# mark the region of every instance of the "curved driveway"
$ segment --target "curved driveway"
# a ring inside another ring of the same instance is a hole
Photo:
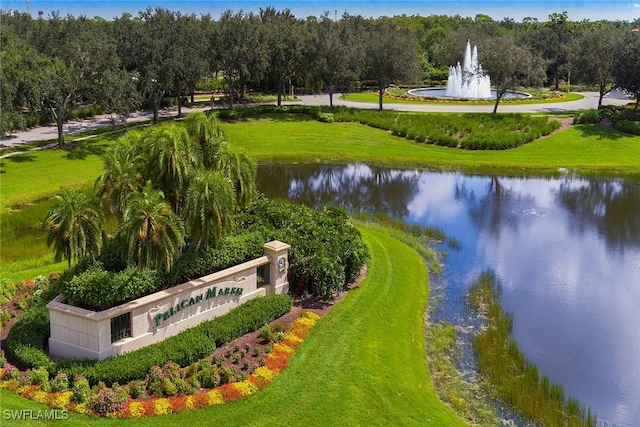
[[[536,103],[515,105],[502,104],[498,105],[498,113],[515,113],[532,112],[549,113],[568,112],[577,110],[594,109],[598,106],[598,92],[578,92],[586,98],[580,100],[568,102],[534,104]],[[422,104],[410,104],[388,103],[383,103],[383,109],[392,110],[414,112],[468,112],[473,113],[493,111],[493,105],[435,104],[428,103]],[[378,109],[378,103],[369,103],[346,101],[339,98],[340,94],[335,94],[333,98],[334,106],[341,106],[361,108]],[[320,95],[305,95],[299,96],[303,104],[314,105],[329,105],[329,97],[325,94]],[[610,96],[604,96],[603,105],[623,105],[629,103],[629,99]]]
[[[513,112],[531,112],[548,113],[567,112],[586,109],[596,109],[598,100],[598,92],[579,92],[586,97],[582,100],[560,103],[509,105],[505,104],[498,106],[498,113]],[[389,110],[416,112],[492,112],[494,105],[434,104],[412,104],[384,103],[383,108]],[[14,133],[0,140],[0,148],[10,147],[30,142],[56,139],[57,135],[57,130],[55,126],[43,126]],[[107,116],[99,116],[92,118],[67,122],[64,126],[65,135],[96,129],[111,125],[111,122]],[[300,95],[301,102],[292,103],[289,105],[329,105],[329,97],[325,94],[320,95]],[[377,103],[367,103],[347,101],[340,99],[340,94],[334,94],[334,105],[359,108],[378,109]],[[131,115],[127,122],[131,124],[152,119],[152,111],[141,111]],[[627,104],[630,100],[612,96],[605,96],[603,104],[620,105]],[[175,116],[176,108],[170,108],[160,111],[161,117]],[[182,112],[186,113],[193,110],[185,107]]]

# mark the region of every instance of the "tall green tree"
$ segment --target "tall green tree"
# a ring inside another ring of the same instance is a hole
[[[55,261],[58,262],[64,258],[68,260],[68,265],[71,266],[72,260],[88,255],[95,261],[104,241],[104,234],[103,230],[104,218],[96,200],[79,190],[72,191],[62,188],[54,197],[55,203],[42,221],[42,226],[47,232],[47,246],[53,246]]]
[[[117,233],[125,240],[125,249],[126,255],[130,262],[134,262],[140,269],[147,268],[156,268],[168,271],[185,244],[185,236],[183,222],[173,211],[160,190],[155,189],[149,181],[140,192],[132,194],[128,199],[123,221]]]
[[[616,63],[614,67],[614,76],[617,86],[629,92],[635,96],[636,100],[635,110],[639,110],[640,104],[640,32],[627,31],[620,40],[616,50],[618,54]]]
[[[118,55],[127,70],[136,73],[138,81],[138,89],[142,95],[143,102],[153,110],[153,122],[158,124],[159,116],[159,111],[163,98],[174,90],[177,72],[181,55],[175,44],[177,37],[177,13],[159,7],[154,9],[150,8],[139,12],[138,17],[134,18],[128,14],[124,14],[114,21]]]
[[[177,212],[180,208],[183,195],[188,183],[189,178],[193,171],[201,162],[197,146],[189,136],[184,126],[177,123],[172,123],[153,130],[146,138],[145,143],[146,148],[145,153],[147,164],[145,174],[146,180],[152,180],[161,191]]]
[[[188,136],[197,144],[202,166],[209,171],[215,167],[216,158],[220,149],[220,145],[226,140],[226,136],[219,125],[215,115],[208,115],[201,111],[196,111],[188,114],[184,121]]]
[[[129,132],[104,156],[104,169],[95,181],[96,195],[102,203],[102,206],[121,219],[127,205],[127,201],[130,195],[141,190],[145,182],[142,170],[144,158],[138,146],[141,137],[139,132]]]
[[[368,33],[368,40],[365,46],[366,67],[365,74],[368,78],[377,82],[379,95],[379,110],[383,110],[383,97],[386,87],[390,84],[397,82],[412,83],[418,81],[422,75],[420,57],[417,47],[417,42],[414,36],[408,29],[400,28],[393,21],[386,19],[380,19],[372,24]]]
[[[483,51],[483,55],[480,59],[486,72],[490,75],[491,82],[497,92],[493,112],[496,113],[500,102],[508,90],[515,90],[522,86],[540,86],[545,78],[545,63],[543,59],[532,54],[528,49],[517,44],[513,35],[509,34],[492,39]]]
[[[182,116],[182,100],[185,95],[192,95],[199,80],[208,74],[209,69],[206,57],[207,45],[203,28],[200,24],[195,15],[183,15],[177,13],[175,19],[175,29],[172,40],[171,61],[167,65],[173,66],[172,81],[171,87],[172,91],[172,95],[176,96],[178,100],[178,116]]]
[[[231,182],[236,196],[236,203],[239,208],[244,209],[248,208],[256,194],[256,180],[257,170],[255,162],[248,156],[244,153],[232,149],[229,143],[225,141],[221,145],[216,159],[215,170],[221,173]]]
[[[347,84],[351,80],[355,80],[364,60],[360,47],[354,34],[345,20],[339,21],[333,21],[326,12],[317,22],[312,23],[309,27],[311,35],[309,46],[311,70],[321,82],[329,96],[330,106],[333,106],[333,96],[339,85]]]
[[[192,178],[186,192],[183,216],[193,245],[193,249],[197,250],[201,247],[208,248],[211,243],[216,247],[221,241],[223,234],[232,228],[232,219],[235,208],[235,193],[230,181],[225,178],[220,172],[206,171],[196,171]]]
[[[285,83],[294,78],[299,71],[307,36],[303,23],[299,20],[287,9],[277,11],[269,5],[266,9],[260,9],[261,35],[265,41],[265,49],[268,65],[267,69],[276,85],[277,93],[277,105],[281,106],[283,96],[285,92]]]
[[[236,93],[242,96],[244,92],[244,83],[253,76],[257,77],[259,73],[264,72],[266,65],[266,58],[258,20],[254,14],[246,14],[242,10],[234,14],[231,10],[225,10],[215,26],[211,36],[213,40],[211,44],[215,67],[220,70],[227,83],[227,91],[229,99],[229,107],[233,108]]]
[[[50,113],[57,126],[59,146],[64,144],[64,135],[63,126],[75,106],[89,98],[94,99],[93,87],[105,72],[118,65],[118,60],[112,39],[104,31],[105,27],[83,17],[75,19],[71,16],[63,18],[54,13],[49,20],[39,20],[35,23],[31,41],[36,49],[46,57],[39,71],[39,93],[42,104]]]
[[[571,62],[575,71],[574,75],[583,83],[597,85],[599,93],[598,106],[602,105],[603,97],[615,87],[614,77],[615,67],[618,62],[618,46],[624,35],[624,30],[605,23],[581,28],[571,45]]]
[[[536,53],[542,57],[547,65],[547,80],[554,86],[555,90],[559,90],[561,73],[568,59],[567,55],[569,51],[568,47],[573,37],[573,29],[566,12],[550,14],[547,22],[542,23],[532,20],[527,21],[523,27],[523,31],[520,35],[525,44],[529,46],[532,52]]]

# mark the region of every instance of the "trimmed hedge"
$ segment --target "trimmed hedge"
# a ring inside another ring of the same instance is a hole
[[[165,273],[150,269],[138,270],[134,267],[126,268],[114,254],[119,251],[117,239],[111,239],[107,244],[108,250],[99,257],[99,265],[92,265],[86,259],[64,273],[54,288],[64,295],[76,305],[96,311],[100,311],[178,284],[219,271],[261,256],[264,252],[263,246],[266,241],[261,233],[244,233],[236,236],[226,236],[217,248],[182,253],[169,272]],[[57,294],[47,293],[49,300],[54,298]]]
[[[640,121],[620,120],[615,123],[615,129],[623,132],[635,135],[640,135]]]
[[[77,374],[83,374],[93,386],[101,381],[110,386],[114,383],[124,384],[130,381],[144,379],[151,366],[173,361],[183,367],[195,362],[211,354],[217,346],[223,345],[245,334],[259,329],[265,325],[290,311],[293,300],[287,295],[274,294],[253,299],[223,315],[180,333],[163,341],[120,356],[100,361],[87,360],[55,362],[44,351],[50,333],[47,308],[37,308],[24,313],[11,329],[7,341],[8,354],[17,362],[27,368],[45,367],[52,376],[62,371],[71,379]]]

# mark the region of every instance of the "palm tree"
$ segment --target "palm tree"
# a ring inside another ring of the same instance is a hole
[[[171,203],[175,210],[179,209],[181,202],[181,196],[188,185],[188,179],[193,170],[200,164],[200,158],[197,146],[189,137],[183,125],[173,124],[160,127],[150,133],[146,140],[147,151],[146,158],[148,167],[146,173],[147,179],[153,179],[156,186],[162,190],[167,199]]]
[[[122,224],[117,233],[124,236],[126,254],[130,261],[135,261],[140,269],[145,268],[161,268],[168,271],[184,244],[184,230],[182,221],[172,210],[161,191],[153,188],[149,181],[140,193],[134,193],[129,197]]]
[[[205,169],[211,169],[215,161],[220,144],[226,140],[226,136],[220,128],[215,116],[211,115],[207,116],[204,112],[198,111],[187,114],[184,121],[187,133],[192,140],[198,144],[202,163]]]
[[[195,245],[193,250],[197,250],[202,246],[207,249],[212,238],[216,247],[225,232],[230,230],[232,226],[232,214],[235,208],[235,192],[230,182],[220,172],[198,171],[193,177],[186,193],[184,211],[184,218],[189,228],[192,241]]]
[[[76,259],[87,254],[91,256],[94,262],[101,249],[104,239],[103,227],[104,223],[104,217],[98,205],[97,200],[88,196],[79,190],[71,191],[61,187],[61,191],[54,196],[55,204],[49,211],[42,222],[43,228],[48,231],[47,240],[47,246],[53,246],[54,252],[54,259],[57,263],[66,257],[70,268],[72,259]]]
[[[250,205],[256,193],[256,185],[255,185],[257,170],[255,162],[249,157],[245,153],[232,150],[228,142],[222,142],[216,159],[215,170],[220,171],[233,185],[236,195],[236,203],[239,208],[245,209]]]
[[[131,194],[140,190],[144,183],[140,162],[142,157],[139,152],[139,146],[137,143],[140,139],[139,134],[130,132],[123,138],[119,142],[105,157],[104,162],[104,168],[102,172],[95,181],[96,195],[101,201],[104,207],[121,218],[126,205],[126,200]]]

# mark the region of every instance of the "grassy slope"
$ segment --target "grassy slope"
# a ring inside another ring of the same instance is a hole
[[[456,426],[465,424],[439,401],[432,386],[425,360],[424,313],[428,297],[427,274],[422,258],[409,247],[379,231],[361,230],[372,254],[368,277],[359,287],[353,290],[319,322],[309,337],[292,358],[289,368],[268,387],[259,393],[232,403],[160,418],[122,421],[110,420],[95,420],[73,414],[69,424],[78,425],[124,424],[137,426],[168,425],[209,426],[214,419],[217,426],[256,425],[328,426],[343,425],[377,425]],[[1,391],[3,409],[41,409],[45,407]],[[32,422],[12,423],[12,425],[39,425]]]
[[[558,168],[579,169],[583,173],[640,177],[640,138],[595,125],[578,125],[548,137],[511,150],[499,151],[471,151],[441,147],[414,142],[393,136],[385,132],[354,123],[325,124],[311,121],[285,121],[253,120],[240,125],[225,125],[224,129],[233,143],[261,163],[274,162],[339,162],[358,161],[393,166],[438,167],[448,169],[458,169],[471,172],[506,173],[541,173],[545,174],[556,173]]]

